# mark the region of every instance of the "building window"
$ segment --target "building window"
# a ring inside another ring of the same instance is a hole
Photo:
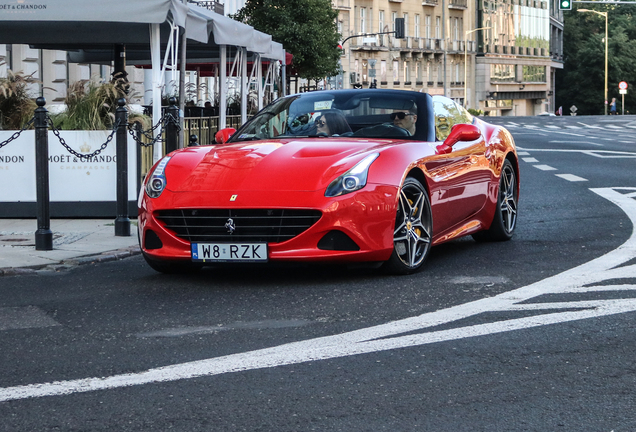
[[[380,9],[379,14],[379,19],[378,24],[379,22],[378,31],[381,33],[385,31],[384,28],[385,24],[384,23],[385,19],[384,18],[384,11]],[[384,39],[385,35],[380,34],[382,35],[379,35],[380,46],[384,46]]]
[[[437,16],[436,15],[435,34],[435,38],[437,39],[441,39],[441,17]]]
[[[491,64],[491,68],[490,82],[515,82],[515,65],[501,64]]]
[[[431,15],[426,15],[425,20],[425,37],[428,39],[432,38],[431,37]]]
[[[392,12],[391,17],[392,24],[391,31],[395,31],[395,24],[397,17],[397,12]]]
[[[403,15],[404,21],[404,35],[405,37],[409,37],[409,28],[408,13],[404,13]]]
[[[416,38],[420,38],[420,16],[419,14],[415,14],[414,25],[414,35]]]
[[[395,82],[399,82],[399,63],[396,59],[394,62],[393,60],[393,81]]]
[[[409,65],[407,62],[403,62],[403,66],[404,82],[406,83],[410,83],[410,70]]]
[[[523,72],[522,82],[535,82],[546,83],[546,66],[541,66],[523,65]]]
[[[380,67],[380,81],[382,82],[386,82],[387,80],[387,65],[386,60],[381,60]]]
[[[366,32],[366,8],[360,8],[360,25],[359,30],[360,28],[360,34],[365,34]]]

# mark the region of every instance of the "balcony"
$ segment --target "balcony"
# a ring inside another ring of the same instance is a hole
[[[467,8],[467,0],[450,0],[449,3],[449,9],[453,9],[466,10]]]
[[[341,10],[347,10],[351,9],[351,0],[334,0],[333,3],[334,9]]]
[[[188,0],[188,2],[207,9],[224,16],[224,4],[217,1],[211,0]]]
[[[454,40],[449,44],[451,48],[451,51],[458,52],[462,52],[464,51],[465,41],[461,40]]]

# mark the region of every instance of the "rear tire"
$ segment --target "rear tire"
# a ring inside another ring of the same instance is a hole
[[[429,254],[432,242],[432,214],[430,201],[426,190],[419,181],[409,176],[400,189],[394,232],[394,249],[390,258],[383,266],[388,273],[402,275],[414,273],[420,269]]]
[[[491,241],[506,241],[511,239],[514,233],[516,227],[517,215],[518,187],[515,170],[509,160],[505,160],[501,171],[497,205],[493,220],[489,229],[471,235],[475,240],[480,242]]]

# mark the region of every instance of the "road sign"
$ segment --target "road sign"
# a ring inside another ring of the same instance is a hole
[[[627,94],[627,89],[619,89],[619,94]]]
[[[620,90],[625,90],[629,87],[628,86],[627,82],[623,81],[621,81],[618,86]]]

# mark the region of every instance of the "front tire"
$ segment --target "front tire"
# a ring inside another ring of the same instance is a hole
[[[515,170],[509,160],[505,160],[501,170],[498,198],[496,210],[491,226],[488,230],[479,232],[472,235],[476,241],[506,241],[511,239],[514,233],[516,226],[517,217],[518,185]]]
[[[390,258],[385,264],[385,268],[389,273],[402,275],[414,273],[420,269],[429,254],[432,242],[432,214],[430,201],[427,192],[420,182],[414,178],[408,177],[400,189],[394,234],[394,249]]]

